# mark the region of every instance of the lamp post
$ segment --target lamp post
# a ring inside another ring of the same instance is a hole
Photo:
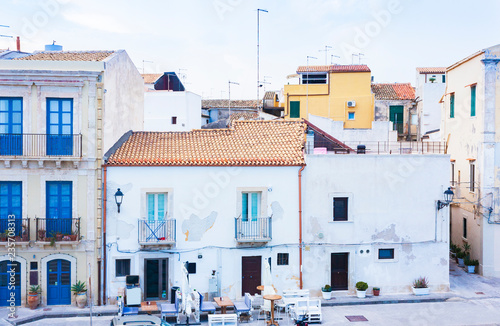
[[[121,206],[124,194],[121,191],[119,187],[114,196],[115,197],[115,201],[117,205],[118,211],[119,214],[120,212],[120,206]]]
[[[306,119],[308,119],[308,90],[309,80],[308,76],[309,72],[309,59],[318,59],[315,57],[311,56],[307,56],[307,66],[306,77],[307,81],[306,86]]]
[[[260,95],[259,88],[262,86],[260,82],[260,12],[263,12],[268,13],[268,11],[264,9],[257,9],[257,107],[259,108],[258,104],[260,99]]]
[[[447,206],[452,202],[454,194],[450,187],[448,187],[448,189],[444,192],[443,201],[439,200],[437,202],[437,210],[441,210],[443,208]]]

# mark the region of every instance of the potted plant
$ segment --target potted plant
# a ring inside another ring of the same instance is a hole
[[[463,246],[463,251],[465,255],[464,259],[466,257],[470,257],[470,253],[471,247],[468,243],[465,243]]]
[[[44,229],[40,229],[39,231],[38,229],[38,240],[43,242],[44,240],[45,242],[46,235],[46,231]]]
[[[463,267],[464,265],[464,259],[466,256],[465,252],[459,251],[461,252],[457,252],[457,258],[459,267]]]
[[[87,291],[85,282],[79,281],[76,282],[76,283],[71,286],[71,291],[75,293],[73,294],[76,295],[76,302],[78,307],[80,308],[84,308],[87,302],[87,295],[86,293]]]
[[[323,288],[322,286],[322,293],[323,299],[328,300],[330,300],[332,295],[332,289],[330,285],[326,284]]]
[[[70,237],[70,241],[77,241],[77,234],[70,234],[69,237]]]
[[[379,296],[380,292],[380,288],[378,287],[373,287],[373,295],[375,296]]]
[[[450,253],[452,258],[455,258],[456,256],[457,246],[455,244],[451,243],[450,246]]]
[[[28,304],[31,310],[32,308],[32,310],[36,309],[39,303],[39,294],[41,291],[40,286],[36,285],[37,286],[33,285],[29,288],[28,299]]]
[[[56,241],[62,241],[63,237],[63,234],[61,233],[56,233],[55,237]]]
[[[458,256],[460,252],[462,252],[461,248],[460,248],[457,246],[455,250],[455,257],[454,257],[457,264],[458,262]]]
[[[356,293],[358,298],[365,298],[366,296],[366,291],[368,288],[368,284],[365,282],[360,281],[358,282],[357,282],[355,286],[356,286]]]
[[[475,273],[475,267],[479,265],[479,264],[478,260],[474,260],[469,258],[470,257],[466,257],[464,260],[464,264],[467,268],[467,272],[470,273]]]
[[[418,296],[424,295],[428,295],[429,294],[428,281],[426,277],[419,277],[418,279],[414,280],[412,288],[413,289],[413,293]]]

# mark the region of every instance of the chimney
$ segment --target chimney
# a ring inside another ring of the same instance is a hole
[[[20,38],[18,35],[17,37],[16,43],[17,47],[17,51],[20,52],[21,50]]]

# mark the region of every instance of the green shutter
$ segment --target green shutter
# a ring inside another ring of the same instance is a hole
[[[258,217],[258,193],[251,193],[251,201],[252,199],[251,206],[251,216],[253,221],[256,221]]]
[[[148,194],[148,220],[150,220],[150,221],[155,219],[155,198],[154,194]]]
[[[453,92],[450,96],[450,118],[454,118],[454,109],[455,95]]]
[[[248,221],[248,193],[242,193],[242,221]]]
[[[157,219],[160,220],[164,220],[165,218],[165,194],[158,194],[158,215]]]
[[[474,85],[475,86],[471,86],[471,115],[472,117],[476,116],[476,86]]]
[[[300,101],[290,101],[290,118],[300,118]]]

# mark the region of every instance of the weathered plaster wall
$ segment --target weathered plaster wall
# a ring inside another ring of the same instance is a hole
[[[201,128],[201,96],[190,92],[151,91],[144,93],[144,130],[151,131],[188,131]],[[177,123],[172,125],[172,117],[177,117]]]

